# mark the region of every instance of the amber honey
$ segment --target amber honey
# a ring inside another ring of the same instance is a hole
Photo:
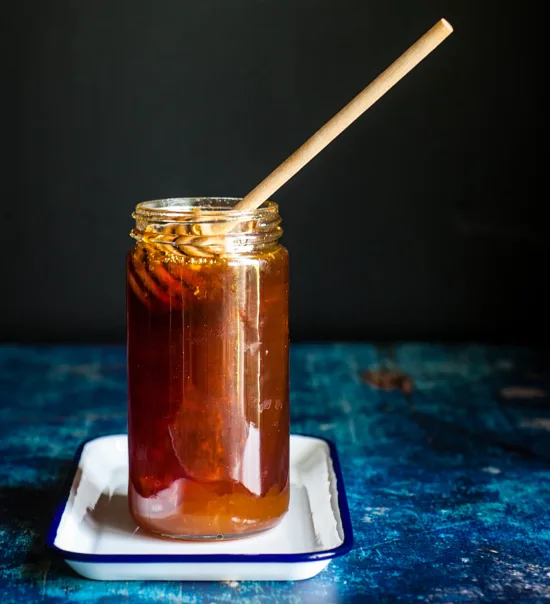
[[[246,214],[233,212],[234,200],[170,200],[140,204],[136,210],[135,247],[128,253],[127,264],[128,375],[129,391],[129,503],[131,513],[139,526],[167,536],[202,539],[241,536],[273,527],[287,511],[289,499],[288,270],[288,253],[279,243],[280,221],[275,203]]]

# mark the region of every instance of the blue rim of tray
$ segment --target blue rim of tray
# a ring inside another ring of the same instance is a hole
[[[88,443],[102,436],[98,436],[87,440],[79,446],[66,482],[63,489],[63,496],[57,508],[51,525],[46,538],[46,546],[65,560],[93,563],[232,563],[240,562],[253,563],[300,563],[327,560],[347,554],[353,548],[353,531],[341,468],[336,448],[333,442],[325,438],[314,435],[304,434],[296,434],[296,436],[304,436],[317,439],[326,443],[329,449],[337,484],[337,496],[343,534],[343,542],[337,547],[321,551],[281,554],[117,554],[95,554],[75,552],[62,549],[54,544],[59,526],[68,501],[75,474],[84,448]],[[127,436],[122,434],[104,435],[105,436]]]

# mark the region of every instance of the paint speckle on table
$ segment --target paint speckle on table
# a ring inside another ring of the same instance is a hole
[[[550,391],[548,370],[538,351],[527,348],[406,344],[397,346],[358,344],[297,345],[291,348],[291,410],[292,430],[333,439],[339,451],[355,534],[355,549],[309,581],[292,583],[94,582],[81,578],[43,548],[44,538],[75,451],[84,439],[126,431],[125,348],[113,346],[0,346],[0,602],[8,602],[165,602],[190,604],[238,602],[265,603],[460,602],[548,602],[550,598],[550,407],[546,393]]]

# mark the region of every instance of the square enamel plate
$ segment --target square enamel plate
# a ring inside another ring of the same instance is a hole
[[[326,440],[293,434],[290,440],[290,468],[291,490],[289,511],[279,525],[274,528],[250,537],[223,541],[186,541],[158,538],[138,528],[128,512],[127,498],[128,480],[128,448],[126,435],[112,435],[89,441],[80,448],[75,464],[74,474],[56,514],[47,539],[48,546],[56,552],[78,573],[87,578],[99,580],[299,580],[313,577],[329,564],[331,559],[349,552],[352,546],[352,530],[340,467],[334,446]]]

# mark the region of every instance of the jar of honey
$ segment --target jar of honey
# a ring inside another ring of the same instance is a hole
[[[288,267],[288,251],[278,242],[282,232],[277,204],[269,202],[250,212],[234,209],[239,200],[224,198],[181,198],[138,203],[133,216],[137,223],[131,234],[136,241],[127,258],[127,308],[129,452],[129,508],[139,527],[162,535],[185,539],[221,539],[249,535],[275,526],[288,510],[289,496]]]

